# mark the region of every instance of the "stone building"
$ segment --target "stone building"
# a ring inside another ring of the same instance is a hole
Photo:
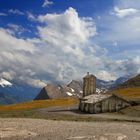
[[[96,91],[96,77],[93,75],[88,73],[83,79],[83,97],[80,99],[79,108],[81,111],[91,113],[98,113],[111,112],[115,112],[121,110],[123,108],[130,106],[129,102],[128,102],[122,98],[116,95],[112,94],[97,94]]]
[[[97,93],[96,92],[96,77],[88,72],[87,74],[83,79],[83,97],[93,94]]]

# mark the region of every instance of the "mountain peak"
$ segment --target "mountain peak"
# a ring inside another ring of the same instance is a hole
[[[4,87],[9,86],[11,87],[12,85],[13,84],[8,81],[2,78],[0,80],[0,86]]]

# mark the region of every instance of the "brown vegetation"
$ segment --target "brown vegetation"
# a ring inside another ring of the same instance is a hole
[[[4,106],[0,106],[0,111],[17,111],[28,110],[42,108],[52,107],[59,106],[69,106],[73,105],[78,104],[78,100],[74,98],[63,98],[61,99],[57,99],[45,100],[41,100],[29,102],[17,104]]]
[[[113,93],[122,97],[129,100],[140,100],[140,87],[135,87],[131,88],[125,88],[114,90]]]

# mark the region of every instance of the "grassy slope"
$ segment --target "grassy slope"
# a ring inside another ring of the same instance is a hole
[[[10,117],[29,118],[39,118],[57,120],[62,120],[81,121],[115,121],[119,120],[120,121],[119,119],[115,119],[99,118],[98,116],[98,118],[90,116],[78,115],[65,114],[53,113],[41,113],[41,112],[37,110],[41,108],[64,106],[71,106],[76,105],[78,104],[78,100],[74,98],[65,98],[61,99],[45,100],[35,101],[29,102],[11,105],[5,106],[0,106],[0,117]],[[140,88],[125,88],[123,89],[119,89],[112,92],[119,95],[130,100],[140,100]],[[122,110],[118,113],[116,114],[122,114],[126,116],[140,117],[140,104],[139,106],[135,106],[127,108]],[[122,119],[122,121],[126,121],[124,120]]]
[[[121,88],[113,91],[114,94],[118,95],[123,98],[129,101],[133,101],[137,103],[140,103],[140,87],[134,87],[132,88]],[[118,114],[122,114],[128,116],[136,117],[140,117],[140,105],[136,105],[138,106],[131,106],[127,108],[123,109],[118,112]]]
[[[140,87],[135,87],[131,88],[124,88],[118,89],[113,91],[113,93],[122,97],[126,99],[132,101],[130,100],[135,101],[140,100]]]
[[[78,103],[78,100],[74,98],[64,98],[62,99],[43,100],[40,100],[36,101],[28,102],[17,104],[4,106],[0,106],[0,111],[20,111],[29,110],[43,108],[49,107],[64,106],[70,106],[74,105]]]

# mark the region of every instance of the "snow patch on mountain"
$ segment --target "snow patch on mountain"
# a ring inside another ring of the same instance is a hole
[[[72,92],[74,92],[76,91],[72,88],[70,88]]]
[[[96,88],[96,93],[99,94],[106,93],[108,90],[104,88],[98,89],[100,88]]]
[[[73,96],[73,94],[69,92],[67,92],[65,93],[69,96]]]
[[[13,84],[8,81],[2,78],[0,80],[0,86],[4,87],[8,86],[11,87],[12,85]]]
[[[81,89],[80,91],[81,95],[83,92]]]

